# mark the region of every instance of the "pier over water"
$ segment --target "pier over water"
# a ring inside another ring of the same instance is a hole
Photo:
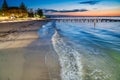
[[[57,17],[49,17],[52,18],[52,19],[57,21],[60,22],[95,22],[93,23],[102,22],[120,22],[120,17],[69,17],[65,16],[67,17],[59,16],[55,16]]]

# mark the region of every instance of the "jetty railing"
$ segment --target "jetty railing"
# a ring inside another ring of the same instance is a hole
[[[100,22],[120,22],[120,17],[54,17],[50,19],[60,22],[97,22],[95,23]]]

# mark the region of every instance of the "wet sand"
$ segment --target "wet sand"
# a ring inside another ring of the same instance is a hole
[[[0,61],[0,80],[60,80],[60,68],[57,54],[56,53],[53,49],[51,41],[49,38],[43,39],[42,39],[39,37],[37,32],[42,25],[45,24],[43,21],[27,21],[25,22],[7,23],[0,23]],[[9,31],[11,32],[8,32]],[[4,35],[5,34],[7,35]]]

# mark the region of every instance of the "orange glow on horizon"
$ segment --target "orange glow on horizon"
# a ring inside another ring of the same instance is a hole
[[[120,16],[120,9],[111,9],[113,10],[109,9],[111,10],[94,10],[83,12],[70,12],[62,13],[58,12],[52,14],[56,15],[63,15],[76,16]]]

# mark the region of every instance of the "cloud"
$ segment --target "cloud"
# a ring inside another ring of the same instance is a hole
[[[87,4],[94,5],[99,3],[101,1],[95,0],[90,0],[88,1],[83,1],[78,3],[81,4]]]
[[[67,10],[60,10],[48,9],[44,9],[44,12],[47,13],[59,12],[63,13],[70,12],[84,12],[89,10],[86,9],[79,9]]]

